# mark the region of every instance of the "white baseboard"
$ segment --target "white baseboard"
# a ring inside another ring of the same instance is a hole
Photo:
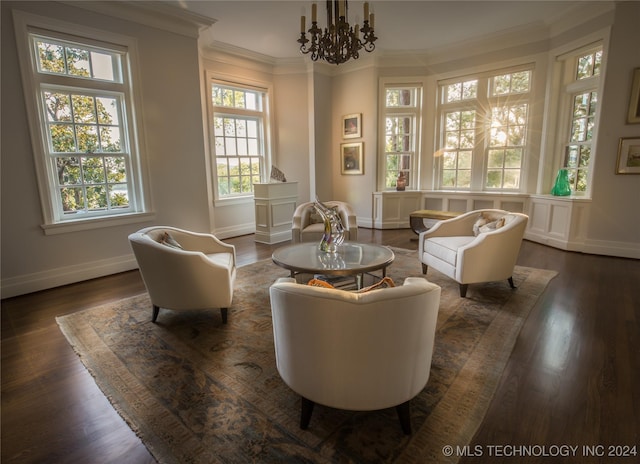
[[[287,230],[281,232],[269,234],[262,232],[256,231],[255,236],[255,241],[260,243],[269,244],[274,244],[292,240],[292,234],[291,230]]]
[[[586,253],[613,256],[627,258],[640,259],[640,244],[628,242],[615,242],[599,240],[593,240],[587,239],[584,244],[582,251]]]
[[[410,225],[409,221],[397,220],[399,221],[392,221],[376,222],[372,228],[383,230],[388,229],[409,229]]]
[[[256,231],[256,227],[254,222],[250,223],[223,228],[217,228],[212,232],[217,238],[222,239],[241,236],[244,235],[254,234]]]
[[[116,257],[97,261],[90,263],[84,263],[3,279],[0,284],[1,298],[8,298],[60,286],[139,268],[133,254]]]
[[[570,241],[552,237],[527,231],[524,238],[531,241],[567,251],[574,251],[584,253],[636,259],[640,259],[640,244],[629,242],[618,242],[599,240]]]

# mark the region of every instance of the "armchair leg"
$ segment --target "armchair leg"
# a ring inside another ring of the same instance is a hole
[[[301,429],[306,430],[308,427],[315,403],[307,398],[302,397],[301,415],[300,426]]]
[[[405,435],[410,435],[412,432],[411,428],[410,413],[410,400],[395,407],[399,418],[402,429]]]
[[[221,308],[221,311],[222,321],[225,325],[227,323],[228,315],[228,308]]]
[[[460,294],[460,295],[462,298],[466,297],[467,290],[468,288],[468,284],[459,284]]]
[[[516,289],[517,288],[514,284],[513,279],[514,278],[510,277],[508,279],[509,284],[512,289]]]
[[[422,266],[422,272],[423,274],[427,274],[428,267],[427,265],[423,263]]]
[[[156,323],[157,317],[158,317],[160,308],[156,305],[153,305],[152,322],[155,323]]]

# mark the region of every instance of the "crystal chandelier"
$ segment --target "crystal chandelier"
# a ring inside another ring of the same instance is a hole
[[[348,0],[326,0],[327,18],[327,27],[323,30],[317,25],[317,3],[312,4],[312,27],[305,32],[306,16],[301,16],[301,30],[300,37],[297,41],[300,45],[300,49],[303,54],[311,54],[311,59],[315,61],[322,59],[329,63],[338,65],[347,61],[351,58],[355,59],[359,58],[359,51],[363,49],[368,52],[372,52],[376,48],[374,43],[377,39],[374,33],[374,14],[369,12],[369,2],[364,2],[364,19],[361,29],[358,24],[352,27],[348,21]],[[306,32],[310,33],[310,39],[307,38]]]

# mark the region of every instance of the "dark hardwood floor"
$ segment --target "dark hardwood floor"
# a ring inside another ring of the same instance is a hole
[[[640,462],[640,456],[621,458],[609,457],[610,445],[634,446],[640,454],[640,261],[567,252],[524,241],[518,264],[558,271],[523,327],[490,407],[471,445],[452,443],[455,453],[473,455],[461,458],[463,463],[580,462]],[[55,317],[134,295],[145,290],[137,270],[4,300],[1,311],[2,333],[2,463],[143,463],[155,462],[140,441],[110,405],[69,345],[56,324]],[[411,230],[359,230],[359,240],[417,250]],[[256,243],[251,235],[225,240],[236,245],[239,266],[269,257],[275,247]],[[513,456],[521,445],[539,445],[549,452],[561,449],[550,446],[578,446],[577,450],[562,461],[542,456],[529,460]],[[591,449],[604,457],[586,459],[584,446],[605,446]]]

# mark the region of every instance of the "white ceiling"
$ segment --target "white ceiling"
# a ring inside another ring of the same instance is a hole
[[[387,52],[410,51],[427,52],[462,42],[491,36],[496,34],[534,26],[547,26],[572,13],[579,13],[581,6],[596,2],[555,0],[548,1],[536,0],[487,1],[481,0],[464,1],[460,0],[437,1],[425,0],[375,0],[369,2],[376,18],[377,49]],[[277,59],[299,57],[300,53],[296,41],[299,36],[300,16],[304,13],[307,17],[307,30],[310,26],[311,1],[236,0],[232,1],[204,0],[170,0],[166,2],[216,20],[208,34],[208,38],[220,43],[248,50]],[[361,22],[363,15],[363,1],[349,1],[349,19],[351,23]],[[325,27],[325,2],[319,0],[318,5],[318,18],[320,27]]]

